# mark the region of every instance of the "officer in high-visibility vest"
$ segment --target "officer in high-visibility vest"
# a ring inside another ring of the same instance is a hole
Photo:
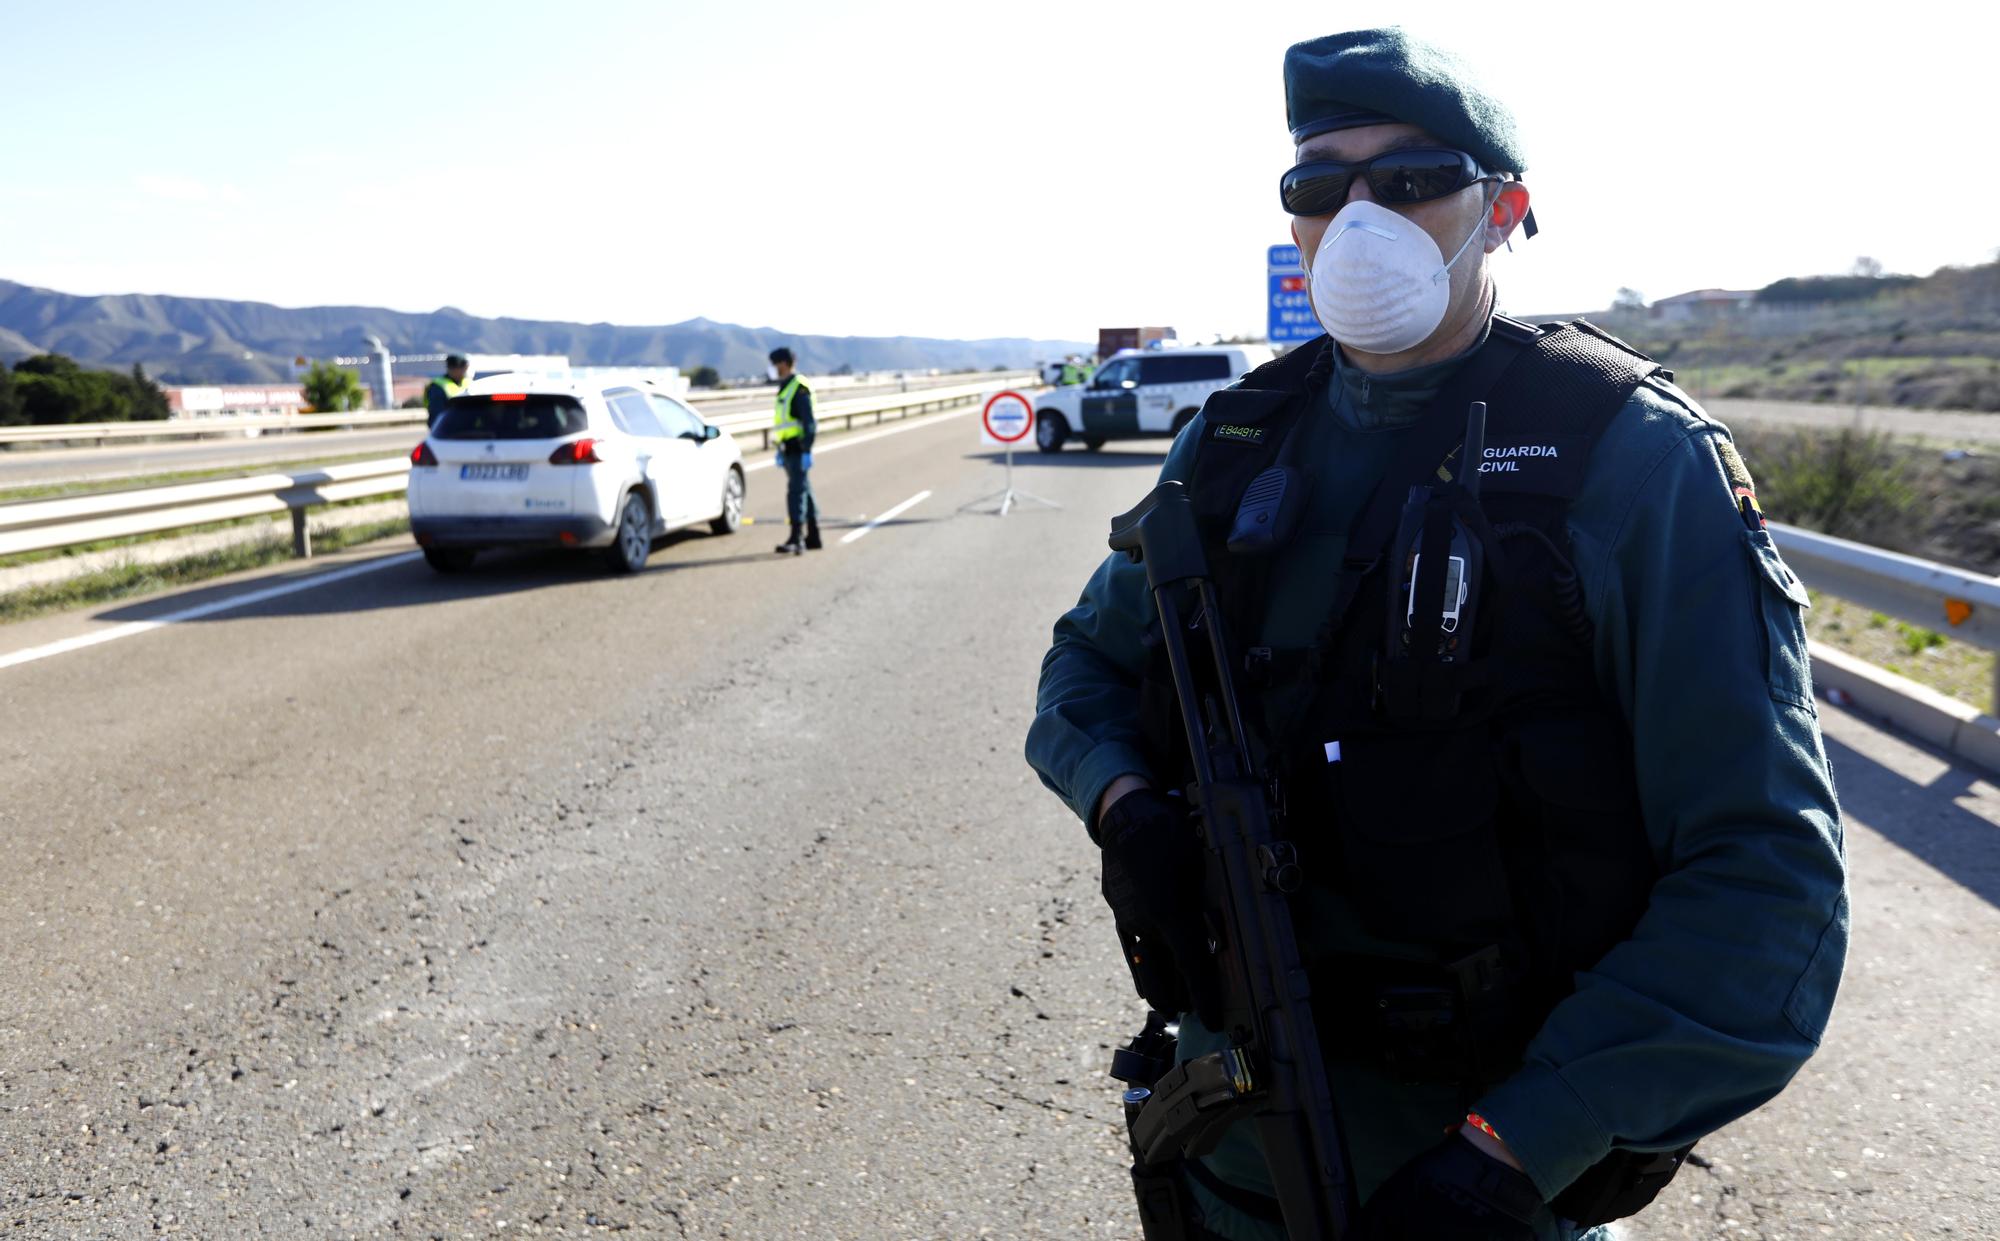
[[[1080,358],[1072,356],[1063,363],[1058,380],[1059,385],[1077,385],[1086,383],[1094,372],[1094,368],[1083,363]]]
[[[772,438],[787,479],[788,539],[773,550],[780,554],[796,555],[822,548],[816,505],[807,476],[812,464],[812,446],[816,432],[811,390],[795,372],[793,351],[782,346],[770,351],[771,377],[778,382]]]
[[[445,360],[445,375],[434,378],[426,385],[424,396],[429,425],[434,425],[442,414],[449,399],[463,393],[468,369],[468,361],[463,355],[451,354]]]

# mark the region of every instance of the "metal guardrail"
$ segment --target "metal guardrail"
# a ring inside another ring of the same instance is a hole
[[[1769,523],[1768,529],[1788,562],[1809,586],[1885,614],[1934,629],[1952,638],[1991,650],[2000,650],[2000,579],[1778,523]],[[2000,665],[1996,665],[1995,702],[2000,704]]]
[[[319,414],[251,415],[185,418],[132,422],[52,424],[0,428],[0,450],[15,445],[90,441],[99,447],[110,441],[187,438],[269,431],[305,431],[376,427],[423,426],[428,419],[423,409],[396,409]],[[775,388],[713,390],[700,397],[687,398],[697,410],[712,402],[735,402],[760,396],[768,399]],[[1020,382],[1034,378],[1034,371],[992,372],[981,381]],[[896,396],[944,391],[950,385],[913,388]],[[872,398],[854,398],[847,403],[876,400]],[[830,385],[828,390],[837,392],[839,387]]]
[[[308,510],[316,506],[406,491],[410,462],[400,456],[323,467],[293,474],[273,473],[212,481],[97,493],[0,505],[0,556],[62,548],[250,517],[290,513],[295,554],[311,555]],[[827,403],[815,413],[820,425],[852,428],[858,420],[882,421],[967,404],[1008,385],[1009,375],[997,374],[980,382]],[[771,412],[755,411],[710,420],[735,435],[758,431],[763,448],[770,448]]]
[[[312,507],[407,490],[409,462],[401,456],[339,465],[292,474],[270,474],[0,505],[0,557],[262,515],[291,514],[296,555],[311,555],[307,512]],[[1814,588],[1987,649],[2000,651],[2000,579],[1777,523],[1767,526],[1791,566]],[[1022,379],[1027,372],[993,373],[978,382],[825,403],[815,412],[820,424],[850,429],[860,420],[882,421],[969,403]],[[756,410],[709,419],[733,434],[758,433],[761,449],[770,448],[770,413]],[[2000,668],[1996,668],[1995,701],[2000,703]],[[352,420],[356,415],[327,415]]]
[[[319,430],[357,427],[423,424],[425,411],[398,409],[324,414],[256,415],[181,418],[159,421],[53,424],[0,428],[0,445],[79,441],[93,441],[100,446],[108,441],[189,437],[269,430]]]
[[[822,428],[837,421],[843,429],[851,429],[857,419],[866,418],[878,423],[891,416],[899,418],[967,403],[1017,383],[1032,372],[994,373],[978,382],[951,386],[916,389],[909,392],[815,403],[814,418]],[[769,408],[709,418],[711,422],[736,434],[758,433],[761,448],[768,449],[771,445],[772,414]]]
[[[316,506],[406,490],[409,460],[400,456],[332,466],[291,474],[273,474],[31,501],[0,506],[0,556],[60,548],[250,517],[291,513],[295,552],[302,557],[311,555],[307,510]]]

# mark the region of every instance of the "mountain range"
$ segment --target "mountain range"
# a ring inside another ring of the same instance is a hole
[[[352,306],[288,308],[262,303],[149,294],[75,295],[0,280],[0,364],[45,351],[65,354],[88,366],[123,369],[141,363],[152,377],[167,383],[273,383],[293,379],[293,359],[362,355],[367,334],[379,336],[394,353],[563,354],[576,365],[714,367],[725,378],[763,374],[769,350],[781,344],[792,347],[802,372],[825,374],[846,366],[857,371],[1014,368],[1093,348],[1081,342],[1006,338],[971,340],[803,335],[696,319],[664,326],[630,326],[476,317],[450,306],[424,314]]]

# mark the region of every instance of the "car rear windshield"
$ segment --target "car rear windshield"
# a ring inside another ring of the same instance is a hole
[[[568,396],[529,394],[524,397],[507,394],[458,396],[449,401],[441,418],[428,432],[432,438],[443,440],[509,440],[558,438],[586,430],[586,411],[576,399]]]
[[[1141,359],[1141,383],[1145,385],[1166,384],[1212,380],[1226,380],[1233,377],[1229,358],[1225,355],[1213,354],[1180,355],[1167,354],[1162,356],[1146,356]]]

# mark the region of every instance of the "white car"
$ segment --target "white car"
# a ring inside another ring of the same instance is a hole
[[[1041,452],[1058,452],[1072,435],[1079,436],[1087,449],[1096,450],[1109,440],[1174,435],[1196,414],[1209,395],[1273,358],[1272,350],[1259,344],[1120,350],[1100,366],[1088,384],[1052,387],[1036,397],[1036,443]]]
[[[412,455],[408,496],[412,533],[431,566],[441,572],[463,571],[485,547],[542,545],[601,549],[614,572],[633,572],[644,566],[655,538],[676,529],[705,522],[716,535],[736,530],[747,492],[740,449],[729,434],[703,420],[684,403],[645,382],[594,383],[520,375],[499,375],[476,381],[451,401]]]

